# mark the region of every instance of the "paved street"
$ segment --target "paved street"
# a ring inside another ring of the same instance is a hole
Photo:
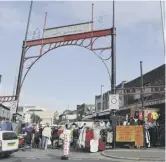
[[[30,161],[37,162],[43,162],[47,161],[50,162],[57,161],[55,162],[63,161],[60,159],[63,154],[63,151],[61,150],[41,150],[33,149],[35,150],[23,152],[21,151],[18,152],[13,154],[10,158],[6,158],[0,159],[4,162],[26,162]],[[108,160],[108,158],[106,158],[99,153],[87,153],[77,152],[74,152],[70,153],[70,160],[68,160],[69,162],[74,161],[82,161],[86,162],[95,161],[97,160],[101,162],[107,162]]]
[[[124,150],[120,149],[118,150],[110,150],[106,151],[107,155],[110,155],[115,156],[115,158],[106,157],[102,155],[101,156],[101,152],[95,153],[75,152],[71,152],[70,155],[70,159],[67,161],[70,162],[74,161],[77,162],[77,161],[86,162],[96,161],[103,162],[126,162],[133,161],[132,158],[131,160],[123,158],[120,159],[116,158],[116,156],[120,157],[124,157],[127,156],[128,158],[135,157],[139,157],[141,152],[141,157],[143,156],[145,158],[141,160],[141,158],[140,157],[139,162],[148,162],[152,161],[152,160],[147,159],[150,157],[153,157],[153,160],[154,161],[159,162],[164,160],[164,150],[159,150],[161,149],[155,150],[147,150],[142,153],[144,151],[134,150]],[[55,161],[58,162],[63,161],[60,159],[63,154],[63,151],[61,150],[42,150],[32,149],[34,150],[24,152],[20,151],[14,154],[9,158],[1,158],[0,160],[3,160],[3,162],[31,162],[29,161],[36,162],[44,162],[46,161],[51,162]],[[137,159],[134,161],[138,161]]]

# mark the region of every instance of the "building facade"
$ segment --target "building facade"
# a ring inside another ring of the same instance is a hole
[[[165,85],[165,64],[152,70],[143,75],[143,83],[145,88],[145,92],[144,97],[145,107],[151,107],[158,108],[162,107],[163,111],[165,110],[165,93],[151,93],[152,91],[152,89],[148,87],[151,86],[160,86]],[[141,77],[137,77],[137,78],[128,82],[124,82],[124,81],[116,87],[116,91],[118,95],[119,93],[119,103],[120,104],[119,111],[128,110],[132,107],[140,109],[141,105]],[[109,91],[103,94],[103,96],[102,111],[101,108],[101,95],[95,96],[95,102],[96,112],[98,113],[106,111],[110,111],[111,109],[109,105],[109,96],[111,93],[111,91]],[[136,87],[139,89],[135,90],[138,93],[136,94],[129,94],[121,95],[120,92],[121,91],[120,88],[134,88],[132,87]],[[102,114],[107,114],[105,113],[104,113]]]
[[[40,111],[47,111],[47,108],[46,107],[38,106],[21,106],[19,107],[24,109],[23,110],[24,113],[31,110]]]
[[[77,121],[82,121],[84,118],[86,116],[90,114],[91,114],[95,113],[96,109],[95,111],[95,105],[93,104],[87,104],[83,103],[85,104],[77,105]]]
[[[75,110],[65,110],[59,117],[59,122],[60,124],[64,124],[74,122],[77,120],[77,111]]]
[[[7,107],[2,104],[0,104],[0,120],[4,119],[5,120],[10,120],[11,117],[10,112],[10,108]]]

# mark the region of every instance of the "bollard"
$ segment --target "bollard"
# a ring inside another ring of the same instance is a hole
[[[64,140],[63,153],[63,157],[62,155],[61,160],[68,160],[69,159],[69,155],[70,143],[70,130],[66,129],[64,131]]]

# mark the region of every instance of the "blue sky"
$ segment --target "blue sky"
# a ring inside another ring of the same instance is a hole
[[[53,110],[63,110],[67,108],[75,109],[77,104],[85,103],[94,103],[94,96],[100,94],[100,85],[104,84],[104,91],[107,91],[110,87],[110,82],[105,68],[99,59],[92,54],[92,52],[80,47],[66,47],[68,46],[51,51],[33,67],[26,80],[21,93],[20,103],[23,105],[36,105],[47,106]],[[116,17],[117,39],[117,84],[124,80],[129,81],[140,75],[139,60],[143,61],[143,68],[144,73],[164,63],[164,58],[160,12],[160,6],[159,2],[133,2],[116,2]],[[25,36],[25,29],[30,2],[4,2],[0,1],[0,41],[1,47],[0,58],[0,74],[3,75],[0,93],[2,95],[12,95],[15,79],[18,74],[18,70],[21,53],[22,42]],[[91,19],[91,2],[76,2],[34,2],[29,34],[28,38],[31,39],[33,31],[37,28],[42,29],[44,20],[44,13],[48,11],[47,27],[53,27],[88,21]],[[94,2],[95,29],[111,28],[112,2]],[[31,55],[35,53],[39,54],[39,50],[34,48],[35,49],[29,51]],[[99,24],[98,20],[101,15],[103,19],[103,22]],[[108,67],[111,67],[110,62],[107,62]]]

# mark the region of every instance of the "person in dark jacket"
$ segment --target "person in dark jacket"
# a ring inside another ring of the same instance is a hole
[[[78,125],[75,125],[75,129],[73,131],[73,141],[72,145],[74,150],[77,150],[78,149],[77,144],[77,142],[79,138],[80,133],[80,129],[79,129]]]
[[[31,145],[32,137],[32,132],[30,131],[26,131],[26,134],[24,138],[25,142],[27,145]]]
[[[54,142],[54,141],[58,139],[59,135],[58,137],[58,128],[56,127],[55,126],[52,130],[51,143],[53,148]]]
[[[24,141],[24,145],[25,145],[23,149],[22,150],[24,151],[29,148],[31,147],[32,139],[32,132],[31,131],[27,131],[25,132]]]
[[[42,133],[43,129],[41,125],[39,128],[39,145],[41,148],[42,144]]]

